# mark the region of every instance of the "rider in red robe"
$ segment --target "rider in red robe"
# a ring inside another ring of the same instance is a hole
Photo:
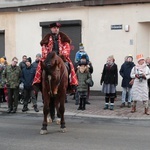
[[[33,84],[40,83],[41,83],[41,78],[42,72],[41,65],[41,61],[44,61],[46,58],[48,53],[55,51],[57,54],[62,55],[69,64],[71,69],[70,75],[70,85],[73,86],[77,86],[78,84],[78,82],[74,68],[74,67],[70,58],[70,49],[71,51],[70,45],[71,41],[69,37],[65,34],[63,32],[59,32],[59,27],[60,29],[61,24],[57,23],[54,23],[50,24],[51,33],[47,34],[42,40],[40,43],[42,47],[42,56],[41,60],[38,65],[35,76],[33,83]]]

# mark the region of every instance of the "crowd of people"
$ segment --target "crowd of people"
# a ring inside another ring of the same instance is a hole
[[[32,61],[30,57],[26,58],[28,57],[25,55],[22,57],[22,61],[17,66],[18,62],[18,58],[14,57],[12,59],[11,64],[6,63],[2,63],[2,59],[1,57],[0,76],[0,83],[1,93],[0,97],[1,102],[8,102],[8,108],[7,112],[10,113],[16,113],[18,107],[19,97],[19,86],[22,85],[23,85],[23,90],[24,100],[23,107],[22,111],[24,112],[29,110],[28,107],[28,102],[30,98],[33,104],[33,107],[36,113],[37,112],[39,111],[37,107],[37,98],[36,93],[32,84],[35,75],[36,69],[36,64],[40,59],[41,55],[37,53],[35,62],[32,63]]]
[[[48,53],[55,51],[63,59],[66,66],[69,71],[70,75],[68,77],[69,86],[73,91],[75,99],[75,104],[80,106],[78,106],[77,110],[86,110],[86,104],[90,104],[89,99],[90,87],[92,87],[94,83],[92,79],[93,67],[90,58],[84,49],[83,43],[79,43],[79,49],[75,56],[74,65],[70,58],[71,47],[70,46],[71,41],[69,37],[64,33],[59,31],[61,24],[57,23],[51,23],[50,26],[50,32],[42,39],[40,43],[42,49],[41,54],[37,54],[36,57],[35,62],[32,63],[32,58],[25,55],[22,56],[22,61],[18,65],[18,58],[14,57],[13,56],[11,64],[8,64],[6,57],[0,58],[0,102],[8,102],[8,113],[16,113],[18,107],[19,93],[19,86],[23,84],[23,89],[24,101],[22,111],[25,112],[29,110],[28,105],[29,99],[31,99],[33,106],[35,112],[39,112],[37,102],[38,92],[41,91],[41,77],[42,71],[41,64],[46,58]],[[134,64],[133,59],[131,55],[125,57],[124,63],[121,66],[119,72],[122,78],[122,95],[121,104],[120,108],[126,107],[126,101],[127,103],[127,107],[132,108],[131,111],[133,114],[136,110],[136,105],[137,101],[142,101],[144,105],[144,113],[148,115],[148,102],[150,95],[150,58],[145,59],[141,54],[137,56],[137,64]],[[107,58],[106,63],[103,68],[101,77],[100,78],[100,85],[102,85],[102,92],[105,93],[105,101],[104,110],[114,110],[114,106],[117,90],[116,92],[116,87],[118,84],[118,68],[113,55],[112,55]]]
[[[144,105],[144,114],[149,115],[148,108],[149,108],[149,104],[148,104],[150,96],[150,91],[149,93],[150,85],[150,67],[149,69],[150,63],[150,59],[149,57],[145,59],[141,53],[136,56],[137,62],[138,63],[134,64],[133,59],[134,58],[130,55],[125,57],[125,60],[120,69],[119,72],[122,78],[122,84],[121,82],[122,90],[122,96],[120,108],[126,107],[126,101],[127,103],[127,107],[130,108],[131,106],[131,113],[137,112],[136,111],[136,107],[137,101],[142,101]],[[105,94],[105,105],[104,110],[108,109],[113,110],[114,108],[114,100],[116,92],[116,87],[118,83],[118,69],[116,63],[115,65],[115,60],[113,56],[109,56],[105,65],[104,66],[101,78],[100,83],[102,86],[102,90]]]

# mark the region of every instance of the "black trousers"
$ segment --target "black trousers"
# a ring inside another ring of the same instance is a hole
[[[115,95],[115,93],[111,93],[107,94],[106,92],[105,97],[105,103],[110,103],[108,102],[113,103],[114,103]]]

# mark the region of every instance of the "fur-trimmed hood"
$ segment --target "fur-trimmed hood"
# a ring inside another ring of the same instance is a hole
[[[62,43],[66,42],[70,44],[71,44],[72,41],[71,40],[65,33],[61,32],[59,32],[59,33]],[[41,45],[46,44],[47,45],[49,41],[49,37],[53,34],[50,33],[48,34],[41,40],[40,45],[43,46]]]

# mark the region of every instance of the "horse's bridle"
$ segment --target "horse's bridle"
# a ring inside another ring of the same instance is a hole
[[[51,82],[52,76],[50,75],[48,75],[48,79],[50,90],[48,93],[53,96],[55,95],[52,93],[52,89]],[[59,86],[65,73],[65,69],[64,68],[63,74],[62,74],[58,83],[56,86],[56,87],[60,87]]]

